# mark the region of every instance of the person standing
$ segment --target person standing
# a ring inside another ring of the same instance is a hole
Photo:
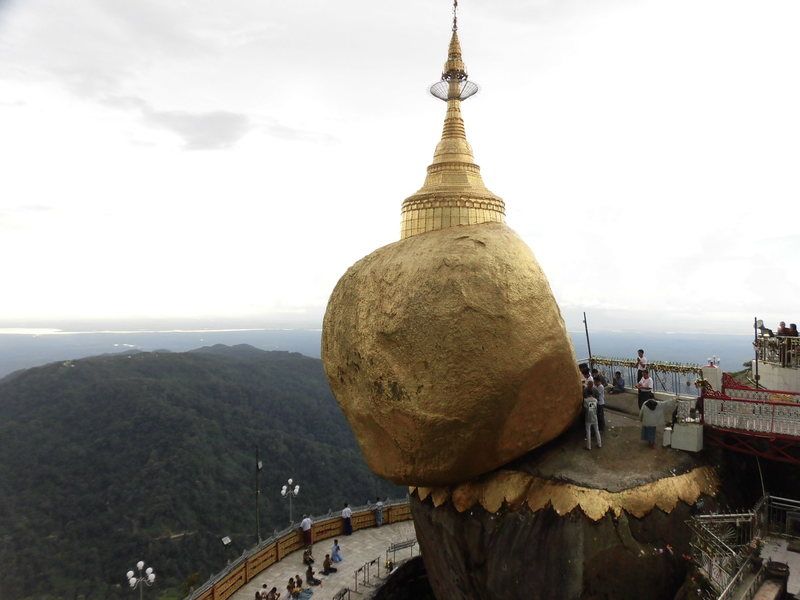
[[[648,369],[648,361],[645,355],[643,349],[637,349],[637,359],[636,363],[637,375],[636,380],[637,382],[642,379],[642,373]]]
[[[581,375],[582,385],[584,387],[586,387],[588,381],[593,381],[589,368],[584,362],[579,365],[579,371]]]
[[[653,398],[653,381],[649,374],[649,370],[643,370],[641,378],[635,387],[638,389],[638,405],[640,409],[646,400]]]
[[[382,526],[383,522],[383,503],[380,497],[377,497],[374,509],[374,512],[376,527]]]
[[[597,439],[597,444],[598,448],[602,448],[602,442],[599,431],[598,426],[597,408],[598,404],[591,388],[587,387],[583,393],[584,398],[583,402],[584,406],[585,428],[586,434],[586,446],[587,450],[591,450],[592,431],[593,429]]]
[[[352,511],[349,507],[349,503],[345,503],[341,515],[343,521],[344,535],[350,536],[353,532],[352,525]]]
[[[594,388],[597,392],[596,396],[597,400],[597,418],[599,431],[605,431],[604,407],[605,405],[605,378],[601,375],[599,375],[594,378]]]
[[[312,533],[312,521],[309,516],[304,514],[301,523],[301,528],[303,536],[305,546],[310,548],[313,544]]]
[[[652,398],[648,398],[640,408],[640,418],[642,425],[641,439],[648,442],[650,448],[655,448],[656,434],[656,428],[660,423],[663,424],[663,417],[660,408],[660,403]]]

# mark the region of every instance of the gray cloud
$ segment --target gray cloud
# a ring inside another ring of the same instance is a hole
[[[232,146],[253,129],[259,128],[271,136],[282,140],[321,143],[333,143],[337,141],[335,137],[325,133],[304,130],[290,127],[270,117],[261,123],[257,123],[246,114],[222,110],[199,112],[176,110],[165,111],[156,109],[143,99],[135,96],[109,96],[100,100],[104,105],[125,110],[138,110],[147,126],[167,130],[181,137],[187,150],[221,149]]]
[[[270,135],[274,137],[290,141],[298,141],[320,143],[334,143],[339,140],[333,136],[326,133],[302,130],[287,126],[275,120],[271,120],[262,127]]]
[[[145,124],[151,127],[168,130],[182,138],[186,149],[197,150],[220,149],[230,147],[256,126],[251,118],[245,114],[222,110],[196,112],[180,110],[158,110],[141,98],[133,96],[112,96],[103,98],[101,102],[107,106],[127,110],[135,110],[140,113]]]
[[[144,109],[142,113],[145,122],[149,125],[162,128],[173,132],[182,138],[187,149],[195,150],[218,149],[230,147],[234,144],[253,128],[253,123],[247,115],[221,110],[205,112],[171,111],[162,111],[150,109]]]

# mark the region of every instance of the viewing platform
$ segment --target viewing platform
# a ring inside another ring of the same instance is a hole
[[[415,539],[414,527],[411,520],[377,527],[373,527],[356,531],[350,536],[342,536],[338,538],[344,560],[333,566],[339,570],[327,576],[321,574],[323,560],[326,554],[330,554],[333,540],[328,539],[313,544],[313,549],[315,577],[323,582],[319,586],[312,586],[314,598],[329,600],[343,588],[358,589],[359,593],[355,597],[362,599],[369,596],[368,592],[373,589],[378,569],[383,576],[385,570],[385,552],[391,545]],[[266,584],[268,590],[275,586],[282,593],[281,598],[287,598],[286,587],[289,578],[299,574],[305,582],[305,566],[302,561],[303,550],[300,549],[285,557],[260,573],[230,597],[234,600],[253,600],[255,591],[262,589],[262,584]],[[405,549],[397,552],[397,562],[410,558],[411,549]],[[372,563],[369,575],[364,571],[356,573],[359,568],[377,559],[377,563]],[[414,555],[418,555],[418,548],[414,548]]]
[[[393,545],[416,539],[407,499],[386,502],[383,509],[383,525],[376,527],[374,506],[353,507],[352,516],[353,535],[343,535],[343,521],[338,513],[313,517],[312,536],[315,578],[322,580],[322,585],[313,587],[315,598],[331,599],[342,589],[370,588],[385,568],[386,552]],[[265,583],[268,590],[275,586],[285,599],[288,578],[300,575],[305,583],[306,566],[301,562],[304,546],[299,524],[294,524],[254,547],[249,549],[185,598],[185,600],[252,600]],[[339,570],[327,577],[321,574],[324,556],[331,553],[333,539],[338,539],[344,561],[332,565]],[[411,553],[419,554],[415,543],[413,549],[409,547],[396,553],[396,562],[409,558]],[[358,569],[376,560],[372,567],[356,573]]]

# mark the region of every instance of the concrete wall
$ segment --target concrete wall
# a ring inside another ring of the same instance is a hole
[[[759,362],[759,366],[760,384],[767,389],[772,390],[800,392],[800,369],[782,367],[768,363]],[[755,361],[752,361],[752,371],[754,377],[755,375]]]

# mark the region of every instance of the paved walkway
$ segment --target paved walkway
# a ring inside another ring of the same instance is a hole
[[[327,576],[321,575],[322,563],[326,554],[330,554],[333,542],[332,538],[313,545],[314,565],[317,579],[322,580],[322,584],[313,588],[315,599],[328,600],[341,589],[345,587],[354,588],[354,571],[368,561],[380,557],[382,576],[386,550],[391,544],[414,539],[416,535],[411,520],[375,528],[370,528],[357,531],[351,535],[338,538],[344,560],[336,565],[338,572]],[[302,549],[289,555],[279,562],[264,570],[232,596],[232,600],[254,600],[254,592],[266,584],[268,589],[274,586],[282,593],[281,600],[287,598],[286,587],[289,578],[299,574],[305,582],[305,566],[302,562]],[[398,561],[408,556],[409,550],[399,551],[397,557]]]

